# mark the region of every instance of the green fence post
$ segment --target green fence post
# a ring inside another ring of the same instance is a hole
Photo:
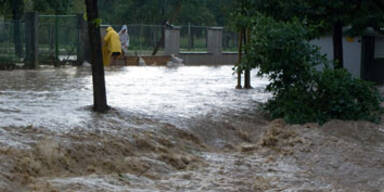
[[[55,65],[59,60],[59,33],[58,16],[56,13],[55,18]]]
[[[38,13],[34,12],[29,12],[25,14],[26,30],[25,29],[26,44],[26,51],[25,68],[32,69],[36,69],[38,66],[38,38],[39,40],[38,32],[39,18]]]
[[[188,50],[191,50],[192,48],[193,43],[192,40],[191,24],[192,23],[188,23]]]

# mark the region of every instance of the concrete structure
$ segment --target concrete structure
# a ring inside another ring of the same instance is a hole
[[[164,45],[165,53],[166,55],[170,55],[174,54],[175,55],[179,54],[180,46],[180,27],[172,27],[174,28],[169,28],[165,29],[165,38]]]
[[[186,65],[233,65],[238,61],[237,56],[238,57],[237,53],[223,53],[222,48],[223,27],[211,27],[207,29],[207,46],[208,52],[179,52],[177,55],[183,59]],[[164,42],[178,40],[176,39],[170,39],[166,38]],[[180,40],[180,38],[177,39]]]
[[[383,59],[384,57],[384,36],[378,35],[375,38],[375,51],[374,56],[375,54],[375,59]]]
[[[360,78],[378,83],[384,83],[384,36],[379,34],[375,32],[371,32],[361,37],[356,37],[352,38],[344,37],[343,40],[344,66],[355,78]],[[332,36],[328,35],[311,41],[312,44],[319,46],[322,53],[327,55],[328,60],[333,60],[333,47]]]
[[[345,37],[343,39],[344,67],[355,77],[360,77],[361,73],[361,38],[353,38],[349,40]],[[329,60],[333,60],[333,45],[332,36],[325,36],[318,39],[312,40],[311,43],[320,47],[321,49],[320,48],[321,53],[326,54],[328,59]]]
[[[223,53],[219,55],[215,55],[206,52],[194,53],[183,52],[178,55],[179,57],[183,59],[185,64],[188,65],[232,65],[236,64],[238,56],[237,53]]]
[[[208,31],[207,39],[207,43],[208,53],[209,53],[213,55],[218,56],[222,54],[222,47],[223,27],[210,27],[212,28],[208,28],[207,33]]]

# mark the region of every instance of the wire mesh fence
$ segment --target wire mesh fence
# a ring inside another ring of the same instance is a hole
[[[24,56],[25,51],[24,47],[25,43],[25,24],[21,21],[4,21],[0,23],[0,64],[4,64],[2,65],[18,62],[22,62],[22,60]]]
[[[158,46],[159,53],[158,55],[163,53],[164,47],[164,39],[162,39],[164,31],[164,27],[160,25],[155,25],[135,24],[127,24],[128,29],[129,41],[129,45],[128,52],[123,54],[128,56],[137,55],[151,55],[154,49]],[[110,26],[118,33],[121,29],[123,25],[104,25],[103,28]]]
[[[59,64],[65,62],[72,61],[76,61],[76,53],[77,53],[79,38],[78,21],[76,15],[40,15],[39,20],[39,25],[38,29],[39,37],[38,48],[39,46],[39,59],[40,63],[47,64]]]
[[[182,51],[195,52],[206,52],[207,50],[207,44],[208,38],[207,40],[208,27],[204,26],[200,26],[189,25],[185,26],[181,26],[180,35],[180,50]]]
[[[70,62],[76,62],[79,51],[85,51],[84,43],[78,43],[87,35],[81,26],[86,28],[77,15],[40,15],[37,27],[38,35],[38,62],[41,64],[49,64],[58,65]],[[160,25],[128,24],[128,32],[130,41],[128,50],[125,55],[130,56],[135,55],[146,56],[151,55],[156,48],[158,50],[157,55],[164,55],[165,37],[165,26]],[[26,25],[24,21],[14,21],[0,21],[0,64],[5,63],[23,63],[26,55]],[[208,33],[209,27],[203,26],[186,25],[180,27],[180,52],[208,52]],[[237,33],[224,28],[223,32],[222,47],[224,52],[233,52],[237,51],[238,43]],[[118,33],[121,29],[122,25],[107,25],[113,27]]]
[[[148,55],[152,54],[153,50],[158,46],[161,55],[164,49],[164,39],[162,38],[164,34],[164,26],[159,25],[131,24],[128,27],[128,31],[130,42],[130,44],[127,55]],[[180,27],[180,51],[185,52],[207,52],[208,35],[208,31],[209,27],[203,26],[186,25]],[[237,33],[232,31],[228,29],[223,29],[223,43],[222,47],[224,52],[233,52],[237,51],[238,47],[238,40]],[[111,26],[117,32],[121,31],[122,25],[105,25],[103,26],[104,30],[109,26]]]
[[[151,53],[156,47],[157,45],[161,52],[164,48],[164,39],[162,39],[163,33],[164,33],[163,26],[157,25],[128,25],[128,30],[130,37],[130,50],[134,50],[132,51],[137,52],[140,54],[145,54],[149,52]]]
[[[222,45],[224,53],[225,52],[237,52],[238,50],[238,34],[232,30],[226,29],[224,29],[223,32],[222,41],[223,45]]]

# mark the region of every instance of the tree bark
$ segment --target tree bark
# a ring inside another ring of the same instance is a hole
[[[13,22],[14,26],[14,36],[15,52],[17,57],[21,58],[23,55],[23,48],[21,38],[20,24],[20,20],[24,11],[24,4],[23,0],[13,0],[12,3]]]
[[[98,11],[97,0],[85,0],[86,5],[87,9],[88,23],[88,30],[91,48],[92,77],[93,83],[94,107],[93,107],[96,112],[102,112],[100,113],[106,112],[109,108],[107,104],[105,82],[104,67],[102,61],[103,61],[101,47],[100,22],[99,16],[98,15]]]
[[[165,31],[166,27],[170,27],[166,24],[172,25],[172,23],[174,23],[181,10],[182,6],[182,0],[177,1],[177,2],[175,10],[172,15],[168,20],[163,23],[162,35],[161,39],[157,42],[156,46],[153,51],[152,54],[152,56],[155,56],[158,52],[158,51],[162,44],[164,45],[165,37]]]
[[[333,28],[333,49],[335,66],[333,66],[337,69],[338,68],[342,68],[344,67],[343,58],[343,44],[342,40],[343,36],[343,30],[342,32],[343,25],[341,21],[338,21],[334,23]]]
[[[250,70],[248,69],[247,68],[244,72],[244,88],[246,89],[250,89],[252,88],[251,83],[251,79]],[[250,35],[249,31],[248,30],[244,30],[244,46],[246,46],[249,41]],[[245,50],[245,54],[247,54],[247,50]]]
[[[239,39],[238,56],[238,64],[236,65],[240,65],[242,61],[242,54],[243,38],[243,34],[241,31],[239,34]],[[242,87],[242,83],[241,85],[242,79],[241,81],[242,77],[242,73],[241,71],[237,71],[237,84],[236,89],[241,89]]]
[[[361,69],[361,73],[360,75],[361,79],[369,81],[374,81],[375,79],[374,75],[372,74],[375,74],[375,68],[374,64],[375,64],[374,60],[375,44],[375,37],[373,36],[363,36],[361,45],[362,43]]]

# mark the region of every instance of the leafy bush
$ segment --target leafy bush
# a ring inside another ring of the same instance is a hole
[[[310,31],[297,21],[287,22],[278,22],[271,18],[259,15],[251,19],[252,26],[251,40],[247,46],[247,54],[243,63],[239,65],[237,69],[241,70],[255,68],[259,68],[258,76],[267,76],[271,82],[267,87],[267,91],[271,92],[273,96],[264,107],[273,118],[284,118],[287,122],[294,123],[317,122],[322,123],[330,119],[357,120],[378,120],[380,115],[380,106],[381,99],[377,91],[372,84],[355,78],[345,70],[334,70],[329,68],[328,63],[325,56],[319,53],[319,48],[309,43]],[[314,68],[321,64],[325,69],[321,72]]]
[[[344,69],[330,70],[332,69],[326,69],[321,73],[319,74],[319,78],[316,80],[318,89],[315,96],[316,107],[320,113],[318,116],[322,122],[329,119],[356,120],[362,119],[360,120],[378,121],[381,109],[380,108],[380,103],[382,100],[379,93],[372,83],[368,82],[352,77],[352,75]]]

